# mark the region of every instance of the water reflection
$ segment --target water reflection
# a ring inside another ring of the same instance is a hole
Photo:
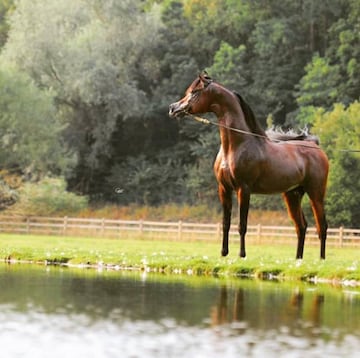
[[[247,295],[246,290],[242,288],[234,289],[230,289],[223,284],[220,288],[217,303],[211,308],[211,321],[214,326],[234,322],[240,322],[244,321],[249,322],[251,326],[266,329],[270,328],[274,325],[282,324],[288,326],[303,319],[314,327],[321,325],[322,321],[322,308],[324,304],[325,298],[324,294],[315,291],[312,295],[308,293],[306,298],[309,302],[304,303],[304,290],[297,287],[290,292],[288,298],[281,299],[278,294],[276,299],[269,294],[264,305],[259,303],[255,306],[259,309],[254,316],[254,310],[251,306],[256,297]],[[280,305],[272,303],[281,300]],[[265,321],[258,318],[260,317],[266,317]],[[254,320],[255,316],[259,319]]]
[[[3,355],[27,357],[46,357],[50,350],[52,357],[74,356],[85,357],[198,357],[269,356],[338,356],[355,357],[360,348],[360,296],[357,290],[344,293],[341,289],[297,284],[292,285],[264,282],[187,279],[162,276],[102,272],[0,265],[0,342]]]
[[[262,329],[269,329],[280,325],[291,326],[299,322],[305,322],[309,325],[316,327],[323,325],[336,325],[360,329],[360,323],[357,318],[360,313],[359,291],[353,291],[351,295],[346,297],[340,289],[331,289],[328,293],[327,298],[322,290],[324,287],[309,286],[305,285],[290,287],[288,286],[282,287],[283,284],[272,284],[265,290],[260,287],[263,284],[257,284],[257,288],[251,289],[251,287],[243,288],[232,288],[223,284],[219,289],[218,296],[216,302],[211,309],[211,319],[212,325],[219,325],[228,323],[245,321],[252,327]],[[334,295],[329,295],[330,291]]]

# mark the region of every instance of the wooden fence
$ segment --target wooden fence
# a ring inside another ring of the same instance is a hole
[[[11,216],[0,216],[0,233],[7,233],[36,234],[78,236],[107,237],[116,238],[133,238],[137,237],[153,239],[182,240],[203,240],[212,241],[221,239],[222,229],[221,224],[205,224],[182,222],[161,222],[137,220],[117,220],[82,218],[60,217],[33,217]],[[247,236],[255,243],[270,243],[279,244],[290,243],[296,240],[296,234],[293,226],[268,226],[260,225],[248,225]],[[348,229],[341,227],[339,228],[328,228],[328,244],[339,246],[360,246],[360,229]],[[307,243],[319,244],[315,228],[309,228],[307,232]],[[236,226],[232,226],[230,233],[230,238],[238,239],[238,234]]]

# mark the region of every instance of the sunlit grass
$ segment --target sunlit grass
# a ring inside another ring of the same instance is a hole
[[[359,256],[357,250],[345,248],[328,247],[326,261],[319,259],[319,247],[311,246],[306,246],[303,261],[295,260],[295,242],[291,245],[254,245],[248,239],[247,248],[247,259],[241,259],[237,256],[238,252],[238,242],[232,242],[230,246],[230,253],[228,257],[224,258],[220,256],[220,243],[198,242],[161,241],[120,239],[63,237],[53,236],[13,235],[0,234],[0,257],[5,260],[24,260],[38,262],[52,262],[72,264],[85,264],[144,270],[157,271],[168,273],[180,273],[198,275],[251,276],[262,278],[276,277],[285,279],[302,280],[317,280],[321,279],[338,280],[360,280]]]

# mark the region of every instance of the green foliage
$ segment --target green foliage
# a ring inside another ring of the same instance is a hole
[[[9,26],[6,20],[7,14],[13,10],[14,6],[14,0],[0,0],[0,49],[6,42],[9,29]]]
[[[330,108],[333,103],[338,102],[348,104],[359,98],[360,74],[360,66],[359,62],[360,54],[360,16],[360,8],[359,1],[345,1],[348,11],[328,28],[329,36],[328,40],[329,44],[324,54],[320,55],[315,53],[311,62],[305,68],[306,73],[299,83],[299,91],[297,101],[300,106],[314,105]]]
[[[22,171],[29,170],[33,172],[42,172],[51,171],[58,172],[65,169],[67,161],[64,157],[64,150],[59,137],[59,133],[62,128],[56,117],[56,112],[53,103],[53,92],[49,89],[39,89],[33,81],[24,73],[17,72],[12,68],[0,63],[0,166],[2,169],[7,168],[16,168]]]
[[[92,200],[110,200],[117,203],[150,203],[156,205],[169,201],[190,203],[201,201],[212,205],[216,197],[216,186],[211,166],[219,143],[218,134],[188,120],[168,119],[168,105],[179,98],[197,73],[205,68],[218,81],[242,94],[264,127],[270,117],[272,125],[288,127],[314,126],[313,132],[320,130],[316,118],[326,116],[325,111],[332,111],[334,103],[342,103],[347,106],[359,99],[360,77],[360,4],[358,0],[304,1],[230,0],[90,0],[84,1],[32,0],[0,1],[0,47],[6,41],[1,54],[0,84],[4,94],[0,101],[0,165],[16,165],[25,168],[33,165],[43,172],[65,172],[69,189],[91,195]],[[332,157],[332,146],[327,146],[333,166],[350,180],[356,180],[349,172],[354,163]],[[273,207],[275,200],[259,197],[251,201],[255,207]],[[330,185],[328,204],[336,206],[338,201]],[[124,188],[124,194],[114,194],[113,186]],[[14,69],[9,72],[4,63],[11,63]]]
[[[18,194],[16,190],[12,187],[7,182],[3,177],[4,176],[0,175],[0,211],[3,210],[12,205],[18,200]]]
[[[353,227],[358,226],[360,218],[360,209],[359,205],[360,195],[360,181],[358,173],[360,172],[360,153],[351,153],[351,150],[360,150],[360,102],[355,102],[347,108],[341,104],[336,104],[333,110],[329,112],[319,109],[316,114],[314,126],[314,131],[320,134],[322,145],[330,158],[330,169],[328,190],[327,203],[330,225],[337,226],[341,225]]]
[[[245,45],[241,45],[237,48],[234,48],[229,44],[225,42],[222,42],[218,51],[215,53],[213,65],[209,68],[209,72],[224,85],[230,88],[239,88],[245,87],[248,82],[248,79],[246,75],[246,67],[245,63],[246,49]]]
[[[178,160],[164,156],[152,160],[140,155],[139,157],[130,157],[120,165],[115,165],[112,169],[112,173],[108,178],[106,183],[107,195],[109,199],[120,204],[128,204],[134,202],[139,204],[152,205],[163,202],[176,201],[184,200],[185,195],[183,181],[183,171]]]
[[[310,63],[305,67],[306,75],[299,81],[299,93],[297,99],[298,104],[301,106],[324,106],[328,108],[332,105],[334,100],[338,97],[338,87],[336,86],[340,78],[338,65],[329,65],[329,58],[323,58],[318,55],[315,55]]]
[[[73,215],[87,207],[88,201],[85,196],[79,196],[66,190],[66,183],[63,179],[45,178],[36,183],[27,182],[19,191],[20,200],[11,210],[19,214],[25,214],[50,216],[56,213],[56,215]]]
[[[67,127],[62,134],[65,141],[78,156],[79,164],[72,175],[77,183],[73,185],[83,191],[91,184],[95,171],[108,171],[108,161],[113,152],[112,143],[114,131],[122,129],[121,121],[134,120],[145,110],[146,98],[143,91],[137,82],[139,68],[151,72],[151,58],[147,59],[149,49],[155,41],[158,27],[156,14],[140,12],[138,7],[141,1],[100,1],[94,0],[83,2],[69,0],[63,1],[52,0],[45,2],[39,0],[33,1],[23,0],[18,2],[16,10],[11,16],[9,38],[2,57],[14,63],[21,69],[28,72],[40,86],[52,89],[55,95],[59,114]],[[129,140],[123,137],[125,147]]]

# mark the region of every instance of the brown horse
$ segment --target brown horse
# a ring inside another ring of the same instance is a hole
[[[232,191],[236,192],[239,205],[239,211],[240,257],[245,257],[245,236],[247,228],[247,220],[251,193],[269,194],[282,193],[290,216],[295,224],[298,240],[296,258],[302,260],[307,223],[301,205],[302,197],[306,192],[309,196],[315,219],[320,242],[320,257],[325,260],[325,250],[327,230],[327,225],[324,208],[324,201],[328,172],[328,160],[326,155],[313,140],[307,140],[306,136],[295,136],[290,140],[280,140],[272,141],[256,120],[251,109],[241,96],[229,90],[212,80],[207,74],[203,73],[196,78],[186,91],[185,96],[180,100],[170,105],[169,110],[170,116],[180,116],[186,114],[193,114],[212,112],[217,116],[220,133],[221,145],[214,166],[215,175],[218,182],[219,197],[223,208],[223,232],[222,255],[226,256],[228,252],[228,236],[230,227],[232,206]]]

